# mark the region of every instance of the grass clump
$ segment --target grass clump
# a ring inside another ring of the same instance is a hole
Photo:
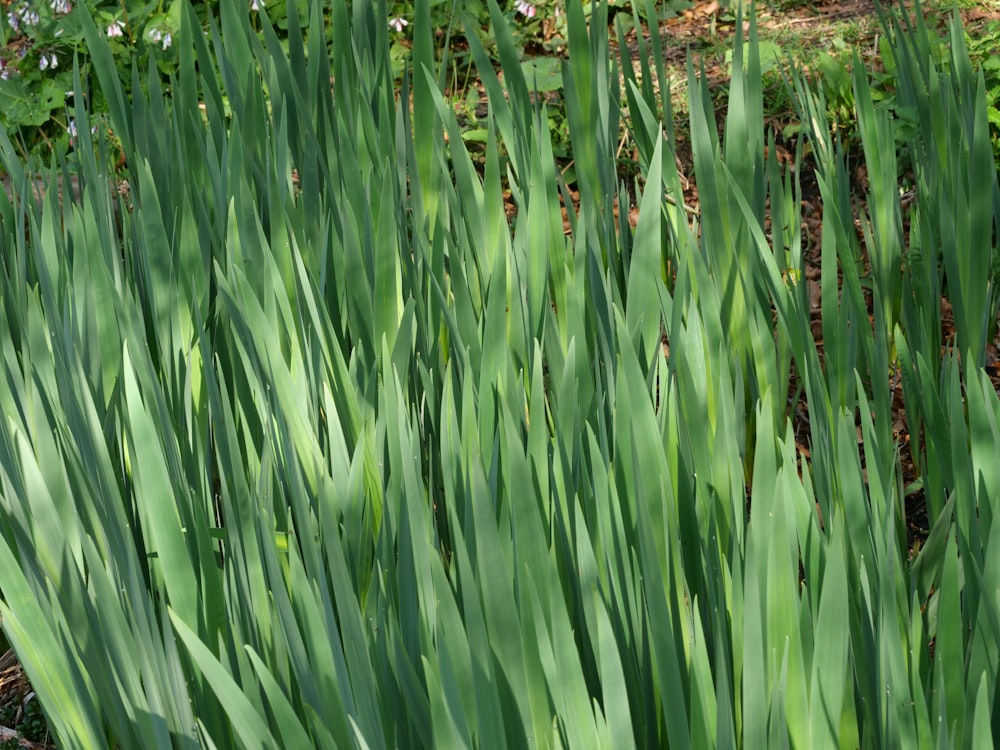
[[[235,0],[223,0],[206,37],[197,11],[184,3],[174,44],[180,62],[167,94],[154,64],[138,70],[129,94],[99,26],[82,19],[114,142],[75,95],[76,164],[55,157],[39,192],[6,135],[0,145],[15,197],[0,196],[1,299],[9,325],[0,332],[0,616],[61,747],[551,747],[980,746],[995,734],[998,549],[1000,402],[992,380],[999,201],[983,82],[973,71],[956,21],[948,60],[928,58],[926,28],[887,18],[902,103],[914,113],[914,201],[900,200],[895,134],[860,64],[850,74],[867,181],[863,210],[856,211],[844,142],[831,134],[824,97],[802,73],[789,74],[803,131],[794,169],[778,162],[774,133],[766,129],[757,28],[736,39],[722,132],[706,79],[688,63],[688,111],[697,211],[686,208],[673,135],[664,51],[654,34],[638,58],[610,54],[607,5],[566,5],[567,58],[559,67],[575,181],[572,193],[554,153],[547,104],[534,88],[500,6],[487,3],[500,71],[469,28],[468,46],[488,101],[476,160],[443,90],[450,68],[439,55],[429,2],[415,4],[411,61],[396,90],[387,7],[337,0],[287,5],[287,40],[262,12],[258,30]],[[821,240],[812,258],[802,238],[802,152],[809,147],[822,200]],[[625,118],[639,173],[623,182],[617,164]],[[927,536],[918,548],[908,537],[909,507],[924,504]]]

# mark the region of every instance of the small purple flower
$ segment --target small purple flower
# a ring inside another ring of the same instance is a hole
[[[537,10],[534,4],[533,4],[527,0],[517,0],[515,6],[517,11],[528,18],[533,18],[536,14]]]
[[[124,23],[120,20],[115,20],[108,26],[106,31],[108,38],[116,38],[124,36]]]
[[[72,11],[72,4],[67,0],[50,0],[50,7],[54,14],[59,15],[65,15]]]
[[[402,33],[404,28],[409,25],[409,22],[401,16],[390,18],[389,22],[389,26],[394,29],[398,33]]]
[[[39,65],[40,70],[44,71],[48,69],[54,69],[58,67],[58,61],[56,55],[53,53],[43,53],[40,58]]]
[[[37,11],[24,9],[25,10],[22,16],[22,19],[25,24],[29,26],[35,26],[39,24],[40,17]]]

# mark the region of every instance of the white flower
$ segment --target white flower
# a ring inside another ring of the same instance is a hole
[[[124,23],[120,20],[116,20],[107,27],[107,36],[110,38],[122,37],[124,33]]]
[[[260,0],[251,0],[251,4],[250,6],[252,11],[257,12],[261,11],[261,5]]]
[[[525,0],[517,0],[516,4],[516,10],[527,17],[532,19],[536,14],[536,8],[532,3]]]
[[[51,0],[49,5],[52,11],[58,15],[67,14],[72,11],[72,6],[69,0]]]
[[[67,130],[71,139],[71,140],[76,138],[78,134],[78,127],[75,120],[71,119],[68,124]],[[91,127],[90,131],[92,135],[96,135],[99,126],[95,125]]]
[[[154,43],[161,44],[162,49],[165,50],[169,48],[172,44],[172,37],[171,33],[157,28],[153,28],[147,32],[147,36],[148,40]]]
[[[389,20],[389,26],[394,29],[399,33],[402,33],[404,27],[410,23],[402,17],[398,16]]]

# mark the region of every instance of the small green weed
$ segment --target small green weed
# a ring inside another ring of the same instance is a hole
[[[44,742],[51,737],[47,722],[37,698],[32,694],[30,698],[22,704],[22,700],[15,700],[0,708],[0,725],[16,730],[25,738],[34,742]],[[0,743],[0,750],[18,747],[17,740],[12,738]],[[23,711],[19,715],[19,710],[23,704]]]

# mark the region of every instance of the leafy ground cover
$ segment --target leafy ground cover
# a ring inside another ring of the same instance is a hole
[[[998,580],[996,326],[997,183],[987,82],[973,74],[962,29],[884,20],[876,54],[806,64],[785,70],[784,90],[765,76],[775,41],[715,43],[730,17],[720,8],[649,32],[652,4],[633,17],[604,5],[589,19],[573,4],[563,18],[567,63],[538,63],[558,27],[542,25],[534,59],[500,7],[488,8],[498,45],[492,58],[470,25],[463,50],[476,67],[459,88],[426,4],[418,4],[404,45],[389,13],[335,3],[305,7],[318,29],[329,13],[331,37],[299,36],[290,5],[287,38],[228,2],[207,42],[197,12],[181,14],[174,43],[185,47],[168,95],[154,63],[130,100],[102,28],[83,25],[107,107],[107,128],[80,128],[77,158],[56,157],[64,192],[36,190],[9,139],[1,144],[15,199],[2,206],[5,330],[0,565],[4,623],[61,746],[308,746],[631,745],[986,746],[997,725]],[[675,54],[661,42],[706,23],[702,75],[688,69],[684,91],[659,89]],[[74,102],[74,121],[90,124],[85,106]]]

